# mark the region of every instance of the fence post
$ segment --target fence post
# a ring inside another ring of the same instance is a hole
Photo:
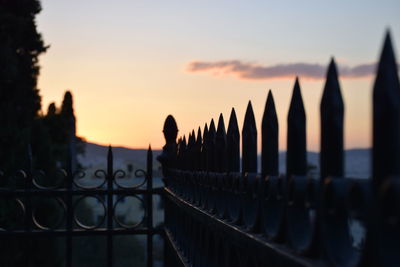
[[[207,162],[209,161],[207,160],[208,154],[208,131],[209,133],[207,122],[204,127],[203,134],[203,139],[201,153],[202,169],[203,171],[207,171],[208,169]]]
[[[201,154],[202,138],[201,129],[199,126],[198,130],[197,137],[195,145],[194,153],[195,169],[196,171],[200,171],[202,169],[201,158]]]
[[[261,172],[263,176],[270,175],[274,176],[278,175],[278,159],[279,155],[278,148],[278,130],[278,123],[273,96],[270,89],[267,99],[263,116],[262,121],[262,142],[261,165],[262,165]]]
[[[292,175],[303,176],[307,174],[307,165],[306,142],[306,116],[302,98],[298,79],[297,76],[294,87],[287,120],[288,129],[287,127],[287,139],[286,170],[286,174],[288,178]]]
[[[257,132],[254,114],[252,106],[251,101],[249,101],[246,112],[242,132],[242,173],[244,174],[250,172],[257,172]]]
[[[72,243],[73,221],[74,212],[73,209],[73,195],[72,197],[74,175],[73,171],[74,165],[73,161],[74,153],[73,149],[73,145],[70,141],[68,145],[67,164],[66,190],[67,191],[66,200],[66,228],[67,232],[66,241],[66,267],[72,267],[72,258],[73,254],[72,249]]]
[[[110,145],[108,150],[107,159],[107,178],[106,176],[107,182],[107,237],[107,265],[108,267],[112,267],[113,265],[113,237],[111,232],[113,228],[113,212],[114,214],[113,205],[113,181],[114,177],[113,168],[113,155],[111,145]]]
[[[176,122],[172,115],[168,115],[165,121],[163,129],[163,133],[166,141],[166,143],[163,147],[162,154],[157,157],[157,160],[162,164],[163,180],[166,185],[167,185],[168,169],[176,166],[177,156],[177,145],[176,141],[178,130]]]
[[[240,135],[235,110],[236,109],[232,108],[229,121],[227,133],[227,152],[228,160],[227,164],[228,164],[227,168],[228,172],[239,172],[240,170]]]
[[[147,237],[147,265],[148,267],[152,267],[153,265],[153,196],[151,192],[152,192],[153,188],[153,156],[151,147],[150,144],[147,153],[147,159],[146,166],[147,168],[146,172],[147,178],[146,176],[147,184],[147,228],[148,232]]]
[[[216,137],[216,171],[219,172],[226,172],[227,170],[227,140],[224,121],[222,113],[221,113],[219,117],[217,130]]]
[[[400,262],[400,258],[397,247],[400,234],[399,219],[399,203],[400,185],[399,181],[400,171],[400,87],[398,72],[398,67],[391,40],[390,33],[387,32],[385,39],[378,66],[376,78],[373,89],[373,132],[372,169],[373,173],[372,178],[372,192],[371,201],[372,211],[369,215],[369,227],[367,235],[366,250],[366,262],[372,262],[372,265],[379,266],[394,266]]]
[[[216,130],[214,120],[212,119],[210,123],[210,125],[208,135],[206,140],[207,142],[207,170],[213,172],[216,170],[215,157],[215,146]]]
[[[400,175],[400,111],[400,90],[397,66],[389,32],[387,33],[384,44],[379,63],[373,90],[373,181],[376,190],[389,176],[396,176]]]
[[[338,79],[338,76],[334,59],[332,58],[328,68],[326,83],[324,89],[320,107],[321,119],[321,140],[320,163],[321,181],[324,181],[325,178],[329,176],[342,177],[343,175],[344,164],[343,159],[343,131],[344,111],[344,107]]]

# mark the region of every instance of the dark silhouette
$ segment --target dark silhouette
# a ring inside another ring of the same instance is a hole
[[[233,111],[228,130],[226,148],[224,138],[215,138],[213,143],[209,139],[214,137],[214,123],[210,123],[210,130],[204,129],[202,143],[200,131],[197,138],[202,149],[186,144],[185,138],[176,141],[168,138],[163,154],[171,158],[161,158],[165,183],[164,194],[166,245],[165,262],[166,266],[399,266],[398,240],[400,235],[399,202],[400,189],[399,184],[400,130],[400,87],[396,62],[389,34],[387,34],[380,60],[374,87],[373,104],[373,142],[372,179],[345,177],[344,154],[344,104],[340,93],[339,78],[334,61],[329,64],[324,91],[320,105],[321,129],[320,174],[318,178],[311,172],[312,166],[307,166],[306,133],[306,117],[299,83],[296,78],[288,116],[286,174],[280,174],[278,167],[278,123],[272,95],[269,91],[261,128],[262,137],[261,174],[257,166],[257,132],[252,108],[249,102],[242,129],[242,165],[240,170],[236,160],[240,158],[238,126]],[[164,135],[176,137],[177,123],[169,115],[164,128]],[[227,172],[222,166],[227,160],[229,168]],[[220,134],[224,132],[222,122],[218,127]],[[215,158],[226,154],[226,161]],[[168,165],[174,158],[178,159],[175,165]],[[171,131],[168,125],[175,125]],[[202,166],[198,170],[192,166]],[[178,146],[174,151],[169,148]]]
[[[37,86],[37,79],[40,68],[38,62],[39,55],[45,52],[47,48],[44,44],[40,33],[37,32],[36,26],[35,17],[41,10],[40,2],[36,0],[0,0],[0,62],[1,66],[0,71],[0,126],[0,146],[2,150],[0,157],[0,162],[2,170],[6,171],[15,169],[15,163],[20,162],[20,155],[25,153],[30,142],[34,120],[39,117],[39,113],[41,108],[41,100]]]

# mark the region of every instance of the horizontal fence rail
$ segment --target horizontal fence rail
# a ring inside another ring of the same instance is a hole
[[[251,103],[248,104],[241,134],[241,140],[235,111],[233,108],[226,132],[222,113],[216,126],[214,119],[195,135],[194,131],[176,141],[179,128],[171,115],[166,118],[163,131],[166,141],[163,152],[158,159],[162,164],[165,183],[166,266],[382,266],[400,266],[400,255],[398,245],[400,238],[400,123],[400,90],[397,65],[388,32],[383,46],[373,91],[373,136],[372,179],[351,179],[344,176],[344,148],[343,141],[344,107],[335,63],[333,59],[329,65],[320,107],[321,127],[320,176],[315,178],[309,176],[307,170],[306,131],[306,118],[299,81],[296,79],[288,115],[286,174],[280,176],[278,168],[278,123],[273,96],[269,91],[261,124],[261,173],[257,173],[257,129]],[[240,158],[240,143],[242,154]]]
[[[114,170],[114,159],[112,149],[110,145],[107,156],[107,170],[97,170],[94,174],[98,181],[95,185],[86,185],[80,181],[87,176],[85,172],[72,170],[72,157],[70,156],[67,165],[67,170],[60,169],[51,179],[51,184],[44,185],[42,181],[46,176],[45,172],[32,170],[31,158],[27,168],[16,173],[13,178],[24,183],[16,185],[0,187],[0,198],[2,207],[11,210],[7,225],[2,221],[0,225],[0,239],[3,244],[8,239],[23,238],[28,245],[24,253],[27,257],[25,266],[33,266],[29,259],[33,258],[29,254],[32,250],[30,243],[33,238],[65,236],[65,266],[73,266],[72,257],[74,250],[72,243],[72,236],[106,236],[107,266],[111,266],[115,263],[113,247],[113,237],[117,235],[147,235],[147,266],[153,266],[153,235],[164,235],[163,229],[153,227],[152,198],[154,194],[162,194],[161,188],[153,188],[152,181],[152,151],[150,146],[147,153],[147,170],[138,169],[135,173],[135,182],[129,185],[123,182],[127,176],[124,170]],[[118,207],[127,197],[131,197],[140,202],[143,209],[143,216],[139,221],[130,223],[120,219],[116,213]],[[77,207],[87,198],[95,198],[101,207],[103,212],[98,220],[92,226],[80,220],[77,214]],[[53,210],[45,216],[41,216],[39,211],[49,208],[50,200],[58,204],[52,206]],[[46,220],[50,215],[59,217],[55,220]],[[8,265],[3,262],[4,266],[16,266]],[[6,177],[2,177],[3,182]]]

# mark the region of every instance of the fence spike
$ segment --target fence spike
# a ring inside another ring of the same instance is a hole
[[[191,171],[193,171],[194,167],[193,156],[194,143],[195,143],[194,131],[193,131],[189,133],[189,135],[188,142],[186,150],[186,161],[187,169]]]
[[[279,129],[277,116],[273,97],[271,89],[269,91],[262,120],[262,144],[261,167],[263,175],[278,175],[279,170],[278,161],[279,154],[278,147]]]
[[[182,159],[182,167],[180,167],[184,170],[187,170],[187,160],[188,162],[187,157],[187,145],[186,136],[184,135],[181,142]]]
[[[201,154],[202,138],[201,129],[199,126],[198,130],[196,142],[196,148],[195,152],[196,158],[195,157],[196,164],[195,162],[196,170],[201,170],[202,168]]]
[[[234,108],[232,108],[229,121],[227,133],[227,143],[228,165],[228,171],[231,172],[239,172],[240,170],[240,134],[237,120],[236,113]]]
[[[373,89],[373,179],[374,183],[377,187],[389,176],[399,176],[400,174],[400,120],[400,89],[397,63],[389,30],[386,35],[378,66],[377,73]]]
[[[344,106],[341,93],[336,66],[334,59],[332,58],[328,68],[326,81],[320,107],[321,119],[321,143],[320,160],[321,178],[323,179],[329,176],[336,176],[338,177],[343,176],[344,172],[343,143],[343,132],[344,110]]]
[[[107,167],[108,179],[112,179],[113,173],[113,154],[111,145],[109,145],[107,156]]]
[[[254,114],[251,102],[249,100],[246,112],[242,132],[242,173],[249,172],[257,172],[257,132]]]
[[[196,139],[195,132],[196,131],[192,130],[191,147],[190,154],[190,158],[191,164],[190,162],[191,168],[191,170],[194,171],[197,169],[196,164],[197,155],[196,144]]]
[[[217,130],[216,137],[216,170],[219,172],[225,172],[227,169],[227,146],[226,133],[224,121],[222,113],[221,113],[219,117]]]
[[[287,119],[288,124],[287,135],[287,143],[286,166],[287,168],[286,173],[289,178],[292,175],[298,175],[302,176],[307,174],[307,164],[306,141],[306,116],[303,102],[301,92],[299,81],[297,77],[296,78]]]
[[[148,179],[150,179],[152,178],[153,166],[153,155],[151,145],[150,143],[147,151],[147,165],[146,163],[147,169],[147,175]]]
[[[207,170],[207,157],[208,143],[207,145],[208,139],[208,126],[206,122],[203,132],[203,136],[202,151],[202,170],[205,171]]]
[[[191,133],[192,137],[193,140],[192,141],[194,144],[196,141],[195,132],[193,128]]]
[[[207,168],[208,171],[215,171],[215,146],[216,130],[214,120],[212,119],[210,123],[209,131],[208,133],[208,137],[207,164],[208,167]]]
[[[181,169],[182,165],[181,163],[182,161],[182,156],[181,149],[182,137],[179,137],[177,143],[177,165],[178,169]]]

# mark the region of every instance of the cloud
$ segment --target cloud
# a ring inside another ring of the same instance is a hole
[[[190,72],[210,72],[215,75],[234,75],[240,79],[249,80],[261,80],[274,79],[291,78],[297,76],[302,78],[317,79],[324,79],[326,74],[327,65],[304,63],[280,64],[269,66],[265,66],[257,64],[245,62],[238,60],[231,60],[227,61],[221,61],[211,62],[195,61],[188,63],[187,70]],[[376,66],[375,62],[370,64],[362,64],[351,67],[344,65],[338,65],[340,78],[347,78],[351,79],[358,78],[365,78],[375,74]]]

